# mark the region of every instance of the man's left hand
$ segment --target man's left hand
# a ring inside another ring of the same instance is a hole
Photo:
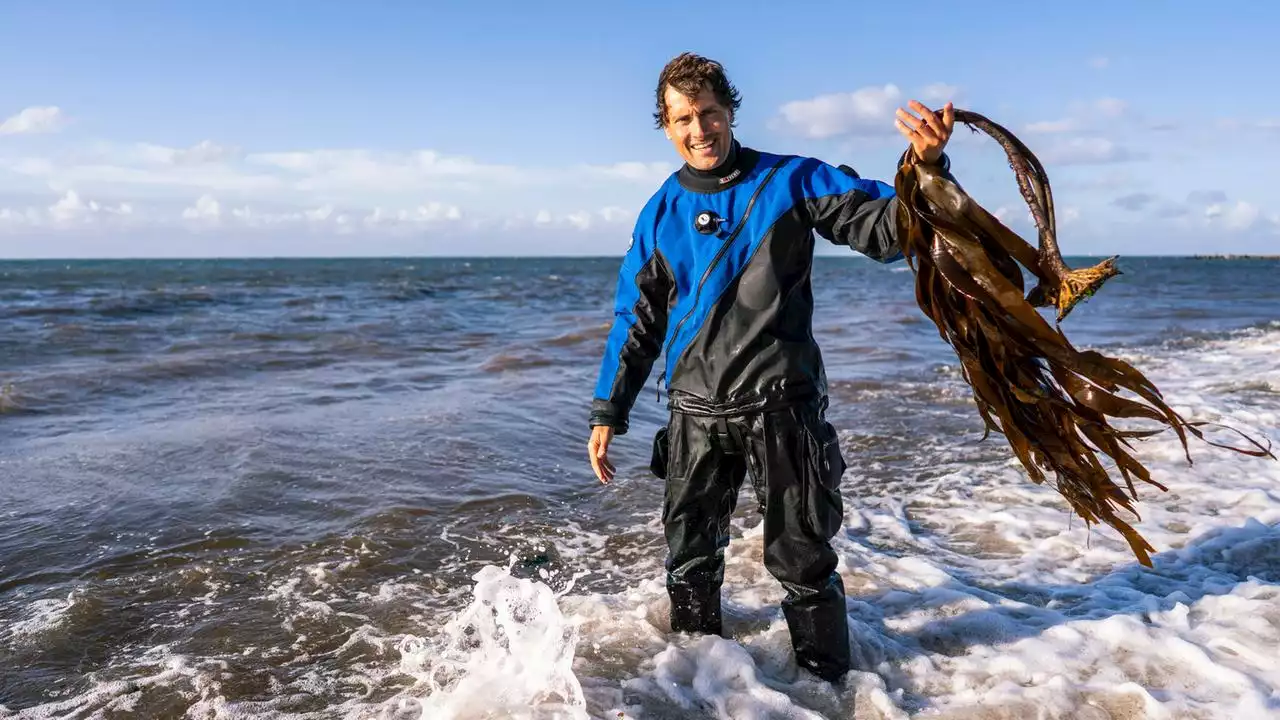
[[[941,157],[943,150],[951,135],[954,125],[954,111],[953,104],[949,102],[944,106],[941,119],[930,109],[918,101],[912,100],[907,104],[919,114],[919,118],[901,107],[897,111],[896,126],[901,134],[909,140],[917,158],[926,163],[936,163]]]

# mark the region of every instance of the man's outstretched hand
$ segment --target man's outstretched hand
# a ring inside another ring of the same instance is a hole
[[[592,433],[588,445],[589,458],[593,469],[600,482],[606,484],[614,477],[615,468],[609,460],[607,453],[608,447],[613,435],[613,428],[606,426],[596,426],[592,428]]]
[[[944,106],[941,119],[937,117],[933,111],[921,103],[911,99],[908,104],[910,108],[920,114],[919,118],[902,108],[896,110],[897,119],[895,123],[900,133],[909,140],[917,158],[925,163],[932,164],[937,163],[952,133],[954,125],[954,105],[949,102]]]

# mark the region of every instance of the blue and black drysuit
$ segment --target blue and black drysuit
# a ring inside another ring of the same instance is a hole
[[[673,631],[721,633],[720,596],[729,520],[748,471],[763,513],[764,564],[788,591],[782,605],[799,665],[831,680],[849,670],[850,654],[843,586],[830,542],[844,518],[839,483],[846,466],[833,427],[825,420],[826,380],[820,353],[811,333],[813,298],[810,277],[816,233],[886,264],[902,258],[896,236],[894,188],[811,158],[771,155],[734,144],[729,159],[713,172],[697,171],[686,165],[667,179],[641,211],[618,277],[614,322],[605,349],[590,414],[590,426],[610,425],[618,436],[627,432],[629,412],[659,355],[664,357],[670,421],[655,440],[653,472],[666,480],[663,520],[669,553],[666,564]]]

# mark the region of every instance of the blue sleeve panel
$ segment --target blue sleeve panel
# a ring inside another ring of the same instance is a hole
[[[658,250],[653,231],[661,214],[660,192],[646,207],[636,222],[630,245],[618,271],[614,303],[614,318],[605,346],[593,398],[590,425],[611,425],[617,435],[627,432],[630,409],[650,373],[653,363],[661,352],[662,339],[666,333],[668,310],[674,288],[671,269]]]

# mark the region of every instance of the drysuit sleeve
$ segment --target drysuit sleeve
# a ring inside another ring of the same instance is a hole
[[[885,182],[861,178],[850,166],[842,165],[837,168],[823,162],[815,162],[815,168],[806,178],[805,185],[807,209],[814,229],[818,235],[833,243],[844,245],[878,262],[889,263],[903,259],[897,232],[896,214],[898,200],[893,187]],[[944,153],[940,162],[944,172],[949,173],[949,160]]]
[[[618,274],[614,303],[614,319],[606,343],[591,406],[589,425],[610,425],[616,435],[626,434],[630,411],[661,351],[667,328],[671,299],[676,289],[671,267],[656,246],[651,227],[645,231],[638,224]]]

